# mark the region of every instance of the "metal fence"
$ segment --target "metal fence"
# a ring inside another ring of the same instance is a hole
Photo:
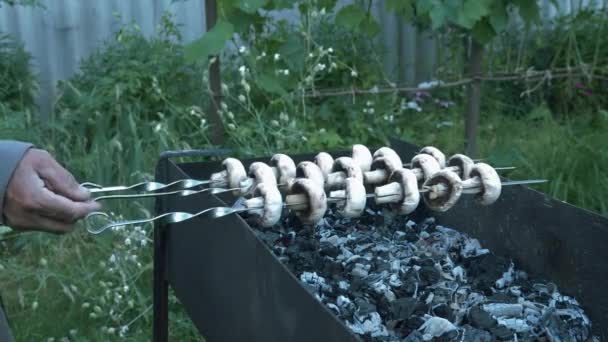
[[[119,28],[120,22],[114,15],[119,14],[122,18],[122,22],[136,22],[141,28],[143,33],[149,35],[154,33],[162,14],[166,11],[173,13],[177,23],[182,26],[183,39],[187,42],[200,37],[204,32],[205,25],[204,0],[56,0],[42,0],[43,8],[19,7],[4,6],[0,8],[0,32],[9,33],[24,43],[26,48],[34,57],[34,67],[39,76],[40,86],[38,101],[42,113],[47,113],[51,110],[56,94],[56,82],[65,79],[78,70],[79,61],[87,56]],[[384,0],[378,0],[373,2],[373,13],[382,25],[382,33],[379,38],[385,47],[384,64],[388,75],[393,75],[393,81],[409,84],[414,84],[430,77],[437,66],[437,41],[427,34],[418,31],[413,27],[394,15],[386,12]],[[602,7],[604,0],[559,0],[559,12],[551,4],[552,0],[542,0],[543,18],[550,18],[558,14],[569,13],[583,6],[595,5]],[[293,11],[285,11],[275,15],[297,21],[297,13]],[[338,4],[343,5],[354,0],[340,0]]]

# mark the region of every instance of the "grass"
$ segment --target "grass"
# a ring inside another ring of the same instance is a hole
[[[65,236],[52,236],[36,233],[4,235],[0,277],[6,306],[18,340],[45,340],[50,337],[58,339],[68,336],[71,330],[77,330],[74,341],[101,341],[117,335],[119,327],[130,323],[130,341],[146,341],[150,339],[151,327],[151,242],[150,227],[143,227],[144,236],[135,237],[132,228],[96,237],[85,234],[83,229]],[[608,140],[608,118],[605,112],[594,115],[582,115],[556,122],[542,106],[525,117],[516,118],[494,114],[483,114],[480,128],[480,152],[491,164],[518,167],[507,176],[514,179],[545,178],[551,182],[534,187],[557,198],[604,214],[608,213],[608,204],[603,195],[608,191],[608,182],[602,178],[602,170],[608,170],[608,152],[603,144]],[[420,145],[435,145],[449,154],[463,151],[463,121],[461,115],[455,110],[441,114],[405,114],[408,125],[403,129],[402,138]],[[172,340],[188,341],[197,339],[195,330],[178,302],[173,298],[171,316]],[[126,283],[130,288],[118,302],[114,296]],[[110,257],[113,253],[121,261],[113,267]],[[139,264],[129,262],[130,255],[137,255]],[[145,238],[148,243],[143,247],[134,242]],[[109,336],[108,328],[115,328],[114,332]],[[118,311],[123,319],[114,317]]]

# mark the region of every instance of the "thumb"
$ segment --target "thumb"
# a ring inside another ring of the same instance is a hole
[[[90,199],[90,192],[86,189],[78,184],[73,175],[60,165],[53,159],[51,159],[42,167],[38,171],[39,176],[44,180],[48,188],[54,192],[75,201],[86,201]]]

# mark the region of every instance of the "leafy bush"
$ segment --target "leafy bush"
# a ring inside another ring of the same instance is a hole
[[[35,93],[37,90],[37,83],[36,78],[30,67],[32,57],[24,48],[22,44],[16,41],[8,35],[0,34],[0,102],[5,108],[1,109],[5,112],[10,111],[18,111],[31,110],[35,109]]]
[[[194,64],[189,64],[184,61],[178,30],[168,16],[164,16],[157,38],[146,38],[136,26],[126,26],[115,34],[114,38],[82,62],[79,74],[58,85],[60,94],[52,121],[53,144],[49,146],[75,170],[79,171],[79,178],[106,183],[127,183],[142,177],[137,171],[152,170],[159,153],[164,150],[188,148],[192,145],[201,147],[207,143],[205,114],[201,111],[203,88],[205,81],[202,69]]]

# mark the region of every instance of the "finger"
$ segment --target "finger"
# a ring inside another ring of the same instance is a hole
[[[71,173],[64,168],[57,162],[54,159],[50,158],[45,163],[45,164],[37,169],[38,174],[45,182],[50,189],[57,193],[75,201],[87,201],[90,197],[90,192],[85,188],[80,186]]]
[[[42,189],[37,198],[36,212],[41,215],[58,219],[65,222],[75,222],[84,217],[91,212],[100,210],[101,206],[98,202],[93,201],[79,202],[73,201],[67,198],[52,192],[48,189]]]

